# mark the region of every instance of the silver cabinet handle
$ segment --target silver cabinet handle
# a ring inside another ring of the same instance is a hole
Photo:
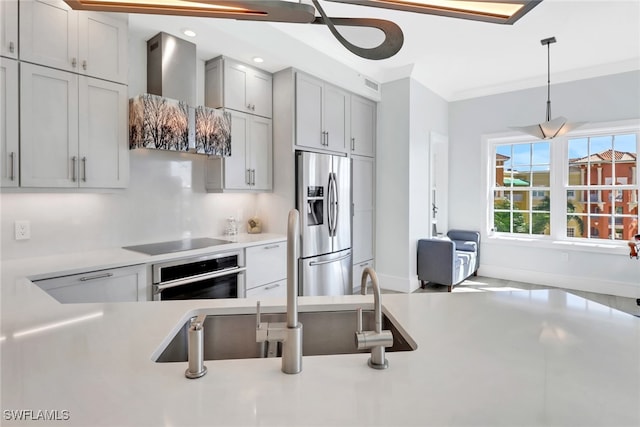
[[[327,130],[326,135],[326,141],[325,145],[328,146],[329,146],[329,133]]]
[[[251,185],[254,185],[255,187],[255,169],[251,169],[252,173]]]
[[[245,183],[248,185],[250,185],[250,169],[246,169],[245,172]]]
[[[354,150],[355,150],[355,139],[353,136],[351,139],[351,149]]]
[[[83,174],[82,181],[85,182],[87,181],[87,169],[86,171],[87,159],[85,155],[83,158],[82,156],[83,170]]]
[[[226,269],[220,270],[213,273],[207,273],[190,277],[186,279],[178,279],[160,284],[154,284],[156,293],[158,293],[165,289],[192,283],[199,281],[216,278],[242,273],[246,271],[246,267],[232,267]]]
[[[9,43],[9,51],[10,53],[14,53],[15,47],[14,42],[12,41],[10,42]]]
[[[82,61],[82,66],[83,70],[87,70],[87,61],[85,60]]]
[[[366,267],[370,264],[366,263],[363,263],[358,266],[362,267]]]
[[[274,289],[280,286],[279,282],[278,284],[277,282],[276,284],[270,285],[265,286],[264,291],[269,290]]]
[[[14,181],[15,179],[15,154],[16,153],[12,152],[10,154],[10,175],[9,177],[11,181]]]
[[[113,273],[102,273],[104,274],[100,274],[92,276],[85,276],[80,278],[79,280],[84,282],[87,281],[95,280],[99,279],[108,278],[113,276]]]
[[[262,248],[266,250],[278,248],[281,246],[279,244],[276,244],[274,245],[265,246]]]
[[[76,68],[77,64],[77,59],[74,57],[71,62],[73,68]]]
[[[71,160],[72,160],[72,181],[75,182],[76,182],[77,177],[76,176],[76,165],[77,157],[75,156],[73,156]]]

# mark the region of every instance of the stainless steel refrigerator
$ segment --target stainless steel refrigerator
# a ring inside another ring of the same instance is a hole
[[[330,295],[346,295],[352,293],[351,217],[351,176],[349,159],[344,157],[300,151],[296,153],[297,185],[297,208],[300,213],[301,237],[299,268],[299,276],[300,295],[307,296]]]

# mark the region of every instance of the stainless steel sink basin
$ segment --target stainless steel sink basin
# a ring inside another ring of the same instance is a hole
[[[204,325],[204,360],[213,360],[275,357],[281,355],[279,343],[256,343],[256,314],[234,314],[230,315],[207,315]],[[355,342],[356,320],[356,310],[342,310],[340,311],[312,311],[299,313],[299,320],[303,325],[303,356],[366,353],[370,350],[357,351]],[[187,321],[162,352],[155,362],[184,362],[188,361],[187,350],[187,336],[189,325]],[[391,330],[394,341],[393,346],[385,350],[390,352],[415,350],[417,345],[410,336],[400,329],[389,316],[383,313],[383,329]],[[286,313],[262,313],[261,322],[286,322]],[[374,321],[373,310],[363,312],[363,330],[374,330]]]

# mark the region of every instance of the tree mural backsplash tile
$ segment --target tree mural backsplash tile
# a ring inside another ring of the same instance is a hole
[[[188,151],[189,147],[188,105],[183,102],[150,94],[143,94],[130,99],[129,118],[129,133],[130,149],[141,148],[149,148],[178,151]]]
[[[189,113],[194,111],[184,102],[151,94],[142,94],[130,99],[129,118],[129,149],[145,148],[198,153],[203,154],[221,156],[231,156],[231,115],[227,112],[205,107],[196,107],[195,112],[195,129],[190,129]],[[189,139],[189,133],[195,134],[195,141]]]
[[[195,136],[196,153],[219,156],[231,156],[231,116],[229,112],[201,106],[195,109],[195,125],[196,129]]]

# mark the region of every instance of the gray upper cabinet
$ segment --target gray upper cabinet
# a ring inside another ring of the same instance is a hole
[[[231,111],[231,155],[227,157],[213,157],[206,160],[206,177],[205,188],[210,192],[258,191],[263,192],[271,191],[273,186],[272,181],[272,120],[264,117]]]
[[[129,172],[127,130],[127,99],[126,86],[115,83],[27,63],[20,63],[20,183],[22,187],[83,188],[121,188],[127,186]]]
[[[0,3],[0,56],[17,59],[18,55],[18,0],[2,0]]]
[[[377,108],[376,103],[368,99],[355,95],[351,95],[351,138],[350,145],[351,153],[355,155],[374,157],[375,153],[376,120]]]
[[[17,187],[19,183],[19,134],[18,111],[19,106],[18,93],[18,65],[17,61],[5,58],[0,58],[0,155],[1,161],[0,170],[2,187]]]
[[[206,62],[205,71],[205,106],[213,108],[224,108],[232,110],[264,117],[272,118],[272,75],[266,72],[226,57],[220,56]]]
[[[19,26],[20,42],[20,60],[98,78],[126,84],[128,70],[127,61],[128,25],[125,17],[102,13],[74,11],[63,0],[31,0],[20,2]]]
[[[349,109],[350,95],[346,91],[303,73],[297,72],[295,83],[295,145],[301,147],[346,153],[348,149],[347,141],[349,133]]]

